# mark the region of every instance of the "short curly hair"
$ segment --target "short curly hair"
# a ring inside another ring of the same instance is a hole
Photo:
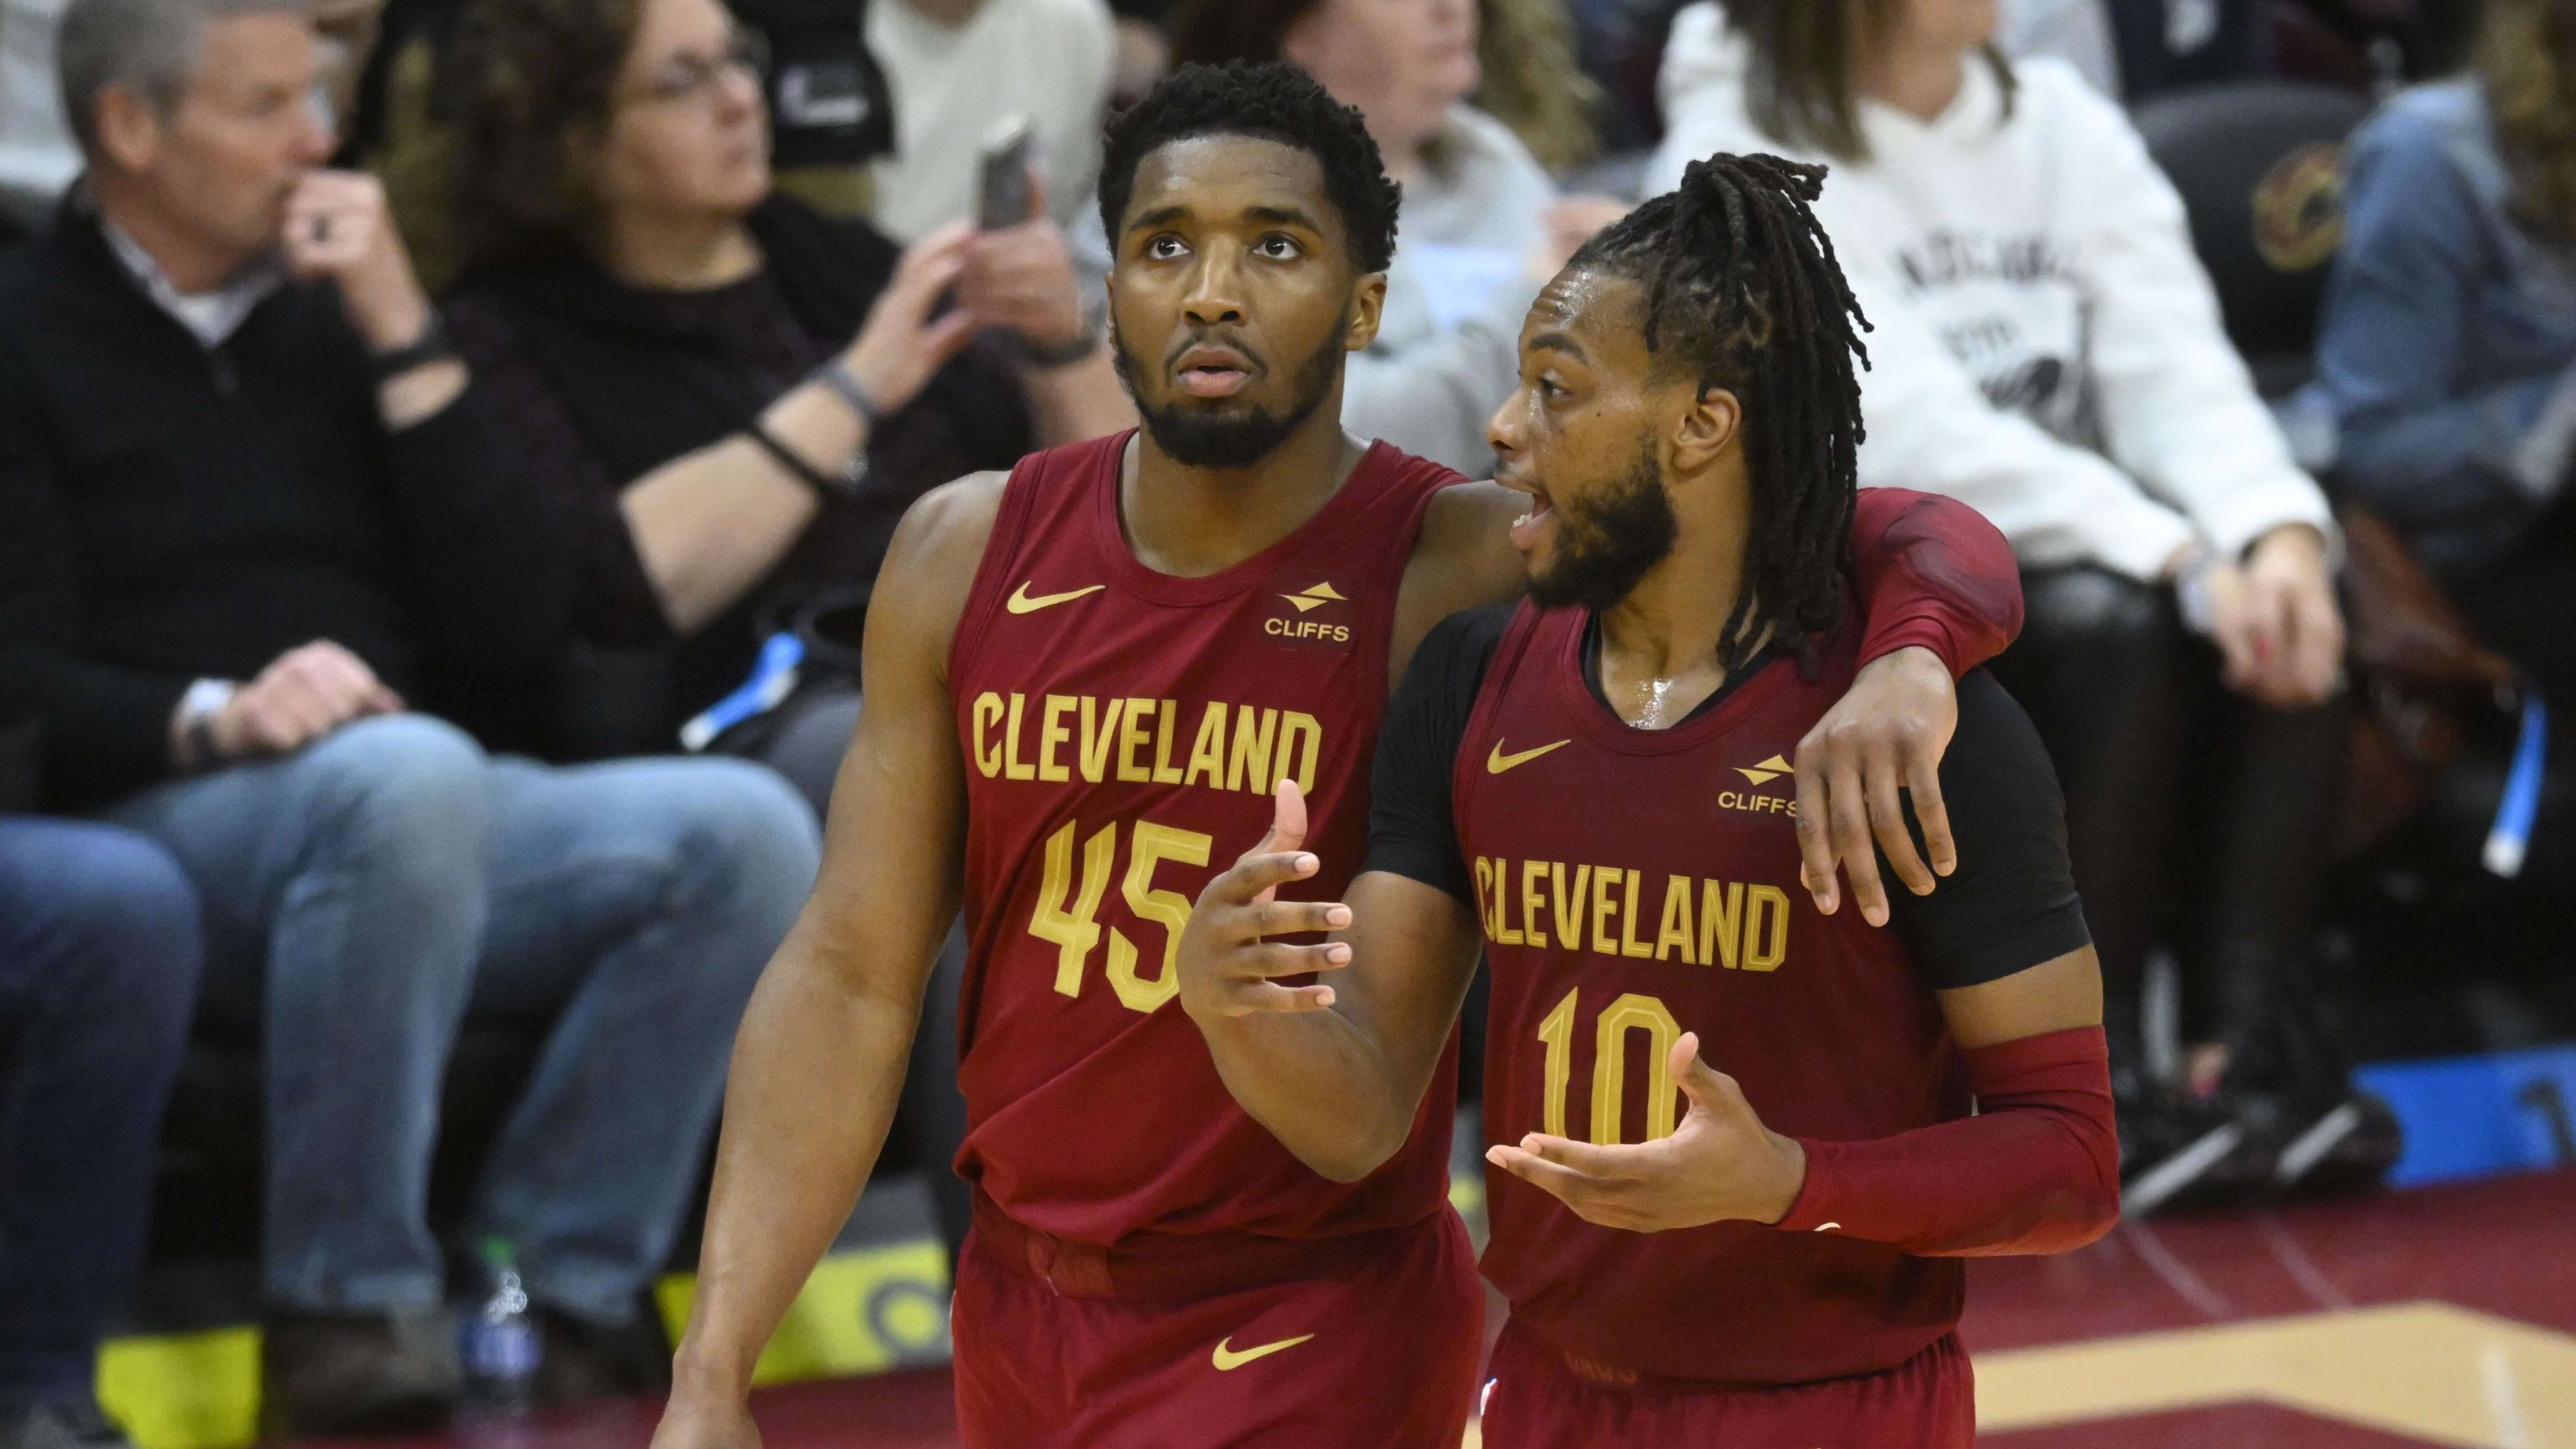
[[[440,58],[431,111],[452,137],[449,189],[455,222],[469,261],[484,262],[554,260],[576,253],[597,219],[598,200],[579,155],[603,136],[611,120],[614,89],[640,26],[641,0],[474,0],[462,12]]]
[[[1182,65],[1154,86],[1144,98],[1108,125],[1099,186],[1099,202],[1104,229],[1114,245],[1131,198],[1136,171],[1144,158],[1167,144],[1205,136],[1230,135],[1275,141],[1312,154],[1320,164],[1328,197],[1343,221],[1352,258],[1359,273],[1382,272],[1391,264],[1396,241],[1400,188],[1388,175],[1359,110],[1339,104],[1303,70],[1284,61],[1220,66]]]

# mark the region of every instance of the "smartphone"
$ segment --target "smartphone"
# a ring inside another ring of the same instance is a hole
[[[1034,199],[1030,171],[1034,146],[1034,131],[1027,116],[1012,113],[1001,118],[987,134],[979,147],[977,189],[977,226],[986,231],[1015,227],[1030,219]]]

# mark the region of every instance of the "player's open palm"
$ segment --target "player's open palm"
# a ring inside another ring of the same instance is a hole
[[[1732,1220],[1774,1223],[1787,1214],[1804,1183],[1804,1151],[1795,1141],[1767,1130],[1735,1081],[1699,1060],[1697,1034],[1683,1034],[1667,1061],[1670,1078],[1687,1101],[1688,1110],[1671,1135],[1645,1144],[1599,1146],[1543,1134],[1527,1134],[1518,1146],[1499,1144],[1488,1150],[1487,1161],[1552,1194],[1589,1223],[1639,1232],[1655,1232]]]
[[[676,1394],[671,1398],[653,1436],[650,1449],[761,1449],[762,1440],[746,1404],[738,1398]]]
[[[1278,901],[1277,887],[1313,875],[1321,863],[1302,849],[1308,824],[1302,794],[1294,781],[1282,781],[1277,789],[1273,823],[1263,839],[1202,891],[1181,938],[1177,958],[1182,1004],[1193,1020],[1324,1009],[1335,999],[1330,986],[1284,986],[1271,979],[1338,968],[1350,960],[1350,948],[1341,942],[1295,945],[1263,938],[1342,929],[1351,923],[1349,907],[1337,902]]]

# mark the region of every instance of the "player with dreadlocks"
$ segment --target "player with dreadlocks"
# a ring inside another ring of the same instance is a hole
[[[1820,911],[1802,894],[1784,784],[1788,752],[1851,677],[1856,633],[1842,540],[1854,502],[1861,318],[1810,209],[1823,171],[1766,157],[1717,156],[1582,249],[1533,304],[1521,338],[1522,386],[1491,422],[1504,485],[1533,498],[1512,539],[1526,557],[1529,600],[1450,617],[1418,649],[1379,735],[1369,847],[1341,908],[1268,899],[1329,866],[1274,839],[1303,836],[1302,802],[1283,784],[1273,834],[1203,893],[1181,944],[1181,998],[1239,1103],[1320,1173],[1358,1180],[1399,1148],[1481,954],[1493,972],[1485,1102],[1493,1234],[1481,1267],[1513,1305],[1486,1392],[1485,1443],[1495,1449],[1631,1444],[1961,1445],[1974,1438],[1969,1369],[1955,1338],[1965,1255],[2062,1251],[2105,1232],[2117,1213],[2116,1160],[2097,970],[2066,857],[2061,804],[2048,760],[2016,705],[1982,672],[1960,682],[1958,729],[1938,773],[1965,864],[1934,896],[1897,898],[1890,930]],[[1331,919],[1349,922],[1326,946],[1275,940]]]

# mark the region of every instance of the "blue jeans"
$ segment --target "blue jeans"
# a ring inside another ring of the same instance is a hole
[[[671,1249],[712,1126],[740,1013],[759,973],[808,895],[818,866],[817,830],[805,803],[771,771],[733,760],[646,759],[561,769],[487,755],[463,732],[429,717],[405,714],[352,723],[292,756],[153,787],[108,812],[165,843],[200,885],[209,934],[208,1011],[262,1028],[266,1079],[265,1290],[274,1307],[321,1313],[381,1312],[434,1304],[442,1294],[441,1252],[427,1225],[425,1203],[442,1072],[467,1015],[554,1018],[530,1085],[505,1122],[477,1190],[468,1230],[513,1239],[532,1296],[594,1322],[625,1322]]]
[[[0,818],[0,1417],[27,1406],[88,1400],[97,1345],[108,1316],[125,1304],[144,1244],[158,1128],[191,1016],[202,958],[196,893],[168,854],[141,836],[96,823]]]

